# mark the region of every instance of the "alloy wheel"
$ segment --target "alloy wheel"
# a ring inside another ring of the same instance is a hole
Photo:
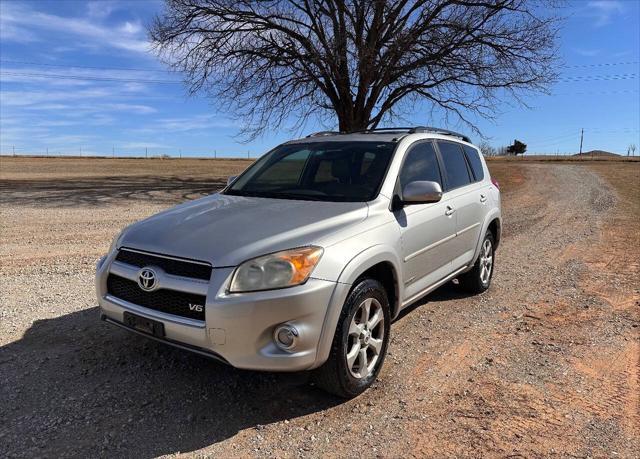
[[[490,239],[486,239],[483,244],[482,249],[480,256],[480,278],[481,282],[485,285],[489,282],[491,275],[493,264],[493,257],[492,244]]]
[[[375,369],[382,351],[385,337],[384,326],[384,315],[381,303],[376,298],[366,298],[358,307],[350,323],[346,355],[347,366],[352,376],[359,379],[365,378],[376,370]]]

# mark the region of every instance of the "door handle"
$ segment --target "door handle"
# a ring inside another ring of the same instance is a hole
[[[456,211],[451,206],[447,206],[446,209],[445,214],[446,216],[450,216]]]
[[[480,201],[481,203],[485,203],[487,200],[487,196],[483,194],[480,194]]]

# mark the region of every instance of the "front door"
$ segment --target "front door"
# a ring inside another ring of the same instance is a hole
[[[408,205],[394,213],[400,228],[402,240],[403,272],[405,292],[403,300],[406,300],[449,274],[451,270],[451,250],[454,243],[456,231],[456,218],[450,201],[446,198],[437,203]],[[405,157],[399,177],[401,189],[409,183],[415,181],[432,181],[443,184],[440,169],[432,141],[420,141],[411,147]]]

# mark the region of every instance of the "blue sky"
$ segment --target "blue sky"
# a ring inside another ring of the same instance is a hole
[[[0,150],[4,153],[36,153],[111,154],[114,148],[118,155],[160,154],[210,156],[215,150],[219,156],[257,156],[293,135],[284,128],[247,144],[237,140],[238,123],[202,96],[187,97],[179,75],[167,72],[149,51],[144,27],[162,7],[161,1],[31,1],[1,0],[0,5]],[[567,18],[560,37],[560,53],[563,61],[560,81],[551,88],[551,95],[538,95],[526,98],[528,108],[522,107],[505,98],[494,121],[478,120],[479,128],[493,145],[504,145],[517,138],[528,144],[531,152],[561,153],[578,151],[581,127],[585,130],[584,150],[601,149],[626,154],[628,144],[635,143],[640,149],[640,2],[636,0],[588,1],[571,1],[563,11]],[[430,116],[427,105],[406,116],[410,124],[435,125],[470,132],[465,126],[445,123],[443,119]],[[304,134],[324,127],[307,125]]]

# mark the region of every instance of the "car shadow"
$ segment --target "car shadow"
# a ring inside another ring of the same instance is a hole
[[[54,318],[36,321],[19,340],[0,348],[0,456],[129,456],[138,458],[193,451],[232,437],[241,430],[294,418],[335,406],[343,401],[310,386],[307,374],[271,374],[237,370],[206,358],[157,343],[99,321],[97,307]]]
[[[450,281],[435,290],[424,297],[417,300],[402,310],[400,312],[395,321],[397,321],[403,318],[415,310],[430,303],[436,303],[449,301],[466,299],[476,295],[466,291],[459,286],[456,281]]]

